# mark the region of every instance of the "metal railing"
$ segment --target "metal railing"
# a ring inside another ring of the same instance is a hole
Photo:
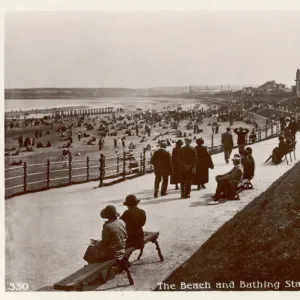
[[[121,153],[111,157],[105,157],[102,152],[99,159],[94,159],[87,157],[84,159],[73,159],[62,161],[51,161],[48,159],[45,163],[33,164],[28,164],[25,162],[18,166],[9,167],[5,169],[5,198],[9,198],[18,195],[33,192],[80,183],[92,181],[99,181],[99,187],[122,181],[129,178],[146,174],[154,170],[150,162],[155,149],[147,150],[145,148],[140,151],[133,150]],[[256,129],[256,143],[279,135],[280,131],[279,123]],[[211,155],[219,153],[224,150],[221,144],[221,135],[212,134],[210,138],[205,138],[205,145],[207,145],[208,151]],[[171,152],[172,146],[167,148]],[[248,145],[253,142],[248,140]]]

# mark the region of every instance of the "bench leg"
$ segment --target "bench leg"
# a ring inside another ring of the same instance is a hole
[[[160,258],[161,263],[163,260],[164,262],[163,254],[162,256],[161,250],[159,246],[159,244],[157,240],[155,241],[154,242],[156,246],[156,250],[158,251],[158,254]]]
[[[138,256],[137,260],[141,260],[140,259],[143,253],[144,245],[140,250],[139,256]]]
[[[251,182],[249,181],[245,183],[245,189],[253,189],[253,186]]]
[[[123,259],[119,261],[118,262],[119,267],[120,265],[122,272],[124,269],[126,273],[129,281],[130,285],[134,285],[134,281],[132,277],[127,264],[125,260]]]

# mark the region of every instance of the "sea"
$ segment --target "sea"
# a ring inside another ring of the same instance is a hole
[[[5,99],[5,112],[18,111],[24,111],[40,109],[81,106],[86,106],[90,108],[107,108],[105,107],[125,108],[128,110],[134,110],[138,108],[145,110],[150,109],[155,109],[174,108],[179,106],[184,109],[194,107],[196,102],[200,108],[206,108],[207,106],[200,101],[202,100],[196,99],[170,98],[157,97],[119,97],[115,98],[87,99]]]

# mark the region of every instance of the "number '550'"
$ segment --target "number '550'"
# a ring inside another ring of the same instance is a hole
[[[9,283],[9,285],[8,289],[11,291],[24,291],[28,290],[29,286],[27,283]]]

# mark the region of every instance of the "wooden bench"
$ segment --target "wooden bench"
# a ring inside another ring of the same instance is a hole
[[[252,185],[251,181],[253,177],[249,179],[242,179],[239,183],[235,191],[234,192],[233,196],[233,200],[240,200],[239,195],[240,192],[244,190],[253,189],[253,185]]]
[[[114,267],[118,268],[122,271],[125,270],[127,274],[130,284],[133,285],[134,283],[127,265],[125,260],[117,261],[116,259],[113,259],[100,263],[89,264],[62,280],[54,284],[54,289],[68,291],[79,291],[83,289],[83,287],[91,282],[96,280],[102,283],[106,282],[109,278],[111,270]],[[154,243],[160,259],[160,261],[164,261],[159,245],[157,240],[160,232],[144,232],[144,245],[150,242]],[[126,249],[126,253],[125,258],[128,259],[131,254],[136,250],[141,250],[137,259],[139,260],[143,253],[144,246],[140,249],[136,249],[133,247]]]

